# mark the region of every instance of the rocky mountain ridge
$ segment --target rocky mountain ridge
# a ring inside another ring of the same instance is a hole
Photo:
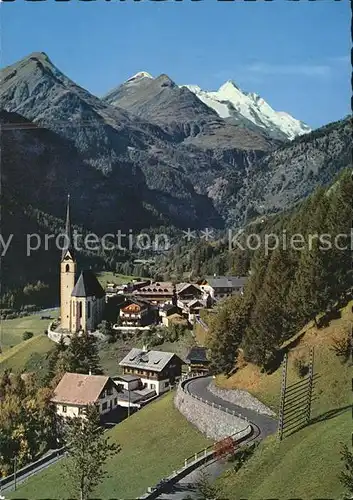
[[[166,75],[155,78],[143,72],[137,74],[101,100],[76,84],[54,66],[46,54],[35,53],[1,71],[2,85],[0,91],[3,127],[4,169],[7,189],[16,191],[16,195],[43,210],[59,216],[69,187],[77,206],[78,222],[101,232],[169,225],[181,228],[191,227],[200,228],[208,227],[239,226],[260,213],[277,211],[305,197],[318,185],[331,182],[335,175],[350,162],[351,146],[349,136],[352,124],[347,119],[304,135],[290,142],[275,141],[266,135],[227,122],[188,89],[177,85]],[[18,180],[22,175],[29,181],[21,184]],[[23,130],[23,121],[30,130]]]

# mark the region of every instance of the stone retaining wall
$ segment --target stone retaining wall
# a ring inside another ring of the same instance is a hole
[[[193,424],[203,433],[208,437],[215,440],[219,440],[234,434],[247,428],[245,434],[249,431],[248,422],[225,412],[215,407],[210,406],[203,402],[195,398],[183,390],[179,384],[174,401],[175,407],[184,415],[187,420]],[[239,438],[243,436],[240,433]]]
[[[237,390],[232,390],[222,389],[216,386],[214,382],[212,381],[207,388],[211,393],[220,398],[224,400],[232,403],[247,409],[255,411],[258,413],[275,416],[275,413],[269,408],[249,393],[246,391],[235,389]]]

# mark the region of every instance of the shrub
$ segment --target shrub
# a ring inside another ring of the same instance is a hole
[[[26,331],[25,331],[22,336],[23,340],[25,341],[33,337],[34,334],[32,332]]]
[[[340,358],[342,363],[344,364],[345,363],[350,359],[351,355],[352,348],[351,341],[351,337],[349,332],[347,332],[343,338],[334,337],[331,347],[331,349],[335,354],[336,356]]]
[[[9,320],[14,319],[18,317],[18,314],[16,313],[11,313],[6,315],[6,320]]]
[[[303,358],[296,358],[294,361],[294,368],[299,378],[303,378],[306,374],[307,375],[309,368],[307,364],[304,360]]]

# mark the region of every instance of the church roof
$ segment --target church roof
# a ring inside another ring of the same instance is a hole
[[[81,271],[81,274],[73,290],[71,295],[74,297],[93,297],[99,298],[104,297],[105,293],[103,289],[98,280],[93,272],[89,270]]]

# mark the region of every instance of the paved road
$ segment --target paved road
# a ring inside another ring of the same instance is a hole
[[[258,441],[275,432],[277,427],[277,423],[275,419],[244,408],[224,400],[216,396],[207,389],[207,388],[213,377],[207,377],[191,380],[185,384],[185,389],[191,393],[209,401],[235,411],[247,417],[254,426],[256,430],[255,434],[250,437],[241,444],[244,445],[251,441]],[[186,476],[173,486],[172,485],[168,492],[162,494],[157,498],[160,500],[183,500],[187,497],[195,499],[199,498],[195,484],[196,485],[203,473],[207,474],[208,477],[211,482],[221,475],[226,469],[233,466],[226,461],[221,461],[214,460],[209,463],[197,469]]]
[[[191,393],[216,404],[216,405],[220,405],[247,417],[249,421],[260,428],[260,438],[262,439],[268,435],[274,433],[277,427],[277,421],[273,418],[267,415],[257,413],[257,412],[239,406],[235,404],[224,400],[216,396],[207,389],[208,386],[212,380],[212,377],[204,377],[191,380],[185,384],[185,389]]]

